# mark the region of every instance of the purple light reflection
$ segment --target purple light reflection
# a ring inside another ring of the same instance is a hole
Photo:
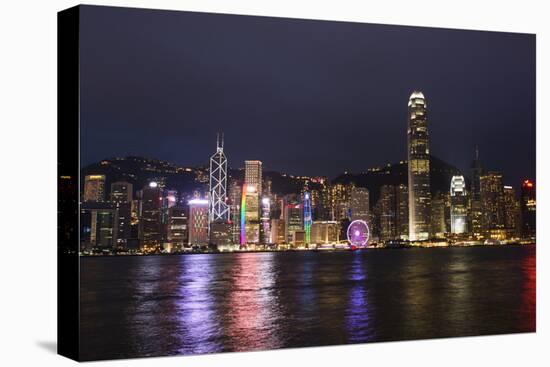
[[[354,256],[348,278],[351,285],[349,296],[348,307],[345,324],[350,342],[362,343],[376,339],[371,320],[372,318],[372,310],[369,305],[367,286],[367,274],[365,266],[362,260],[365,255],[361,253],[353,253]]]
[[[215,309],[215,301],[211,287],[213,283],[213,255],[191,255],[189,256],[181,256],[181,262],[182,274],[179,279],[180,286],[177,305],[178,335],[180,346],[179,353],[186,354],[197,354],[218,352],[222,351],[222,347],[217,340],[220,331],[220,327]]]

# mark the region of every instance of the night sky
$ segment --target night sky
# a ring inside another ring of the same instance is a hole
[[[206,165],[215,148],[217,130],[225,133],[225,149],[231,168],[243,167],[245,158],[264,161],[264,169],[294,174],[335,176],[346,170],[357,173],[372,167],[406,159],[407,102],[412,90],[421,90],[427,98],[431,153],[468,173],[475,145],[479,145],[481,158],[486,168],[504,171],[504,183],[517,187],[521,178],[535,176],[535,35],[375,25],[352,23],[99,7],[83,7],[81,21],[81,158],[83,166],[109,157],[135,155],[166,160],[182,166]]]

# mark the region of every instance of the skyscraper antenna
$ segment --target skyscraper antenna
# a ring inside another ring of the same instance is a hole
[[[478,160],[479,160],[479,151],[477,143],[475,146],[475,159]]]
[[[218,151],[223,150],[224,140],[224,133],[222,132],[218,132],[217,135],[217,147],[216,147]]]

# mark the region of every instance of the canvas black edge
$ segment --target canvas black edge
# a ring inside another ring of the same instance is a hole
[[[58,229],[57,240],[57,273],[57,354],[79,361],[79,225],[79,93],[79,35],[80,7],[76,6],[57,13],[57,81],[58,93],[57,111],[58,121],[57,132],[58,142],[57,149],[58,163],[57,167],[58,201],[57,225]]]

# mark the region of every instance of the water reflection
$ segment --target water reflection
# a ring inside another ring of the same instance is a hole
[[[522,298],[521,313],[521,330],[536,330],[536,256],[534,248],[529,256],[523,259],[522,266],[524,277],[524,282]]]
[[[372,308],[369,304],[367,285],[368,282],[366,265],[361,253],[354,253],[349,274],[348,279],[351,284],[351,288],[349,294],[349,298],[345,324],[348,332],[350,342],[366,342],[374,339],[374,333],[371,320],[372,314]]]
[[[321,271],[316,277],[313,261],[308,257],[304,257],[300,264],[297,264],[296,272],[293,277],[296,283],[296,289],[297,291],[294,296],[296,299],[296,306],[293,312],[297,314],[290,317],[296,317],[304,320],[307,322],[318,322],[317,317],[320,311],[319,309],[320,303],[317,298],[315,283],[324,280],[325,273]]]
[[[151,356],[159,354],[159,350],[165,349],[175,342],[171,333],[167,331],[164,325],[172,323],[176,309],[174,299],[177,294],[177,277],[180,269],[176,266],[163,267],[164,260],[157,256],[151,256],[138,261],[136,257],[131,259],[135,266],[128,280],[131,285],[131,301],[123,313],[128,321],[128,337],[127,342],[137,354]],[[114,353],[120,353],[116,349]],[[109,334],[108,328],[105,332]]]
[[[432,324],[435,319],[431,317],[426,317],[439,312],[434,307],[434,301],[432,297],[437,294],[434,290],[434,275],[430,270],[431,262],[429,258],[418,256],[418,249],[412,249],[409,256],[404,260],[400,287],[404,288],[403,308],[401,312],[403,316],[403,321],[401,325],[403,334],[402,337],[406,339],[419,338],[427,330],[432,330],[436,331],[442,325],[437,325],[435,329]],[[441,277],[441,274],[436,275]]]
[[[536,319],[536,255],[534,247],[509,247],[491,248],[423,249],[328,253],[266,253],[166,256],[86,258],[81,260],[81,350],[83,359],[135,357],[156,355],[205,353],[225,351],[238,351],[448,336],[460,336],[534,331]]]
[[[240,254],[235,257],[231,276],[233,283],[229,297],[228,307],[229,321],[226,332],[229,340],[228,349],[238,351],[277,348],[281,347],[281,341],[279,337],[279,330],[281,321],[281,313],[275,286],[275,270],[273,266],[274,253],[263,253],[261,254]]]
[[[222,348],[217,339],[220,327],[215,309],[215,300],[210,288],[214,280],[213,263],[216,259],[209,255],[180,256],[182,273],[179,279],[179,298],[177,304],[178,334],[180,347],[178,352],[183,354],[198,353],[210,353],[220,351]]]
[[[444,296],[448,298],[444,303],[448,305],[446,310],[441,310],[446,316],[445,332],[450,335],[459,333],[470,334],[475,321],[472,317],[473,311],[470,300],[472,296],[472,284],[474,284],[472,277],[471,265],[469,259],[462,253],[458,254],[452,253],[451,257],[443,273],[446,292]]]

